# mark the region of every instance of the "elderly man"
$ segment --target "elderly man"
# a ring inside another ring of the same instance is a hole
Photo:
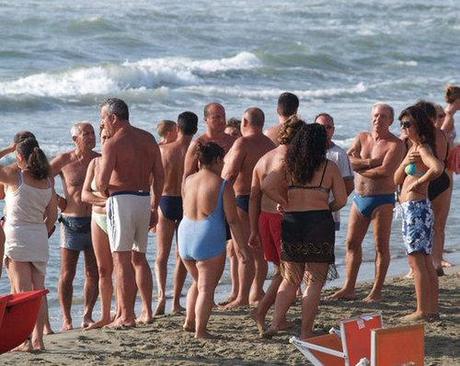
[[[187,111],[179,114],[177,121],[177,139],[172,142],[160,145],[161,156],[164,169],[165,177],[163,191],[159,205],[159,217],[158,224],[156,228],[157,238],[157,254],[155,267],[156,271],[156,277],[158,288],[158,304],[154,315],[161,315],[165,313],[166,294],[165,294],[167,271],[167,265],[172,243],[173,237],[183,216],[181,190],[185,156],[193,137],[197,130],[198,118],[196,114],[192,112]],[[183,310],[180,304],[180,298],[181,292],[187,273],[186,268],[176,250],[176,265],[174,277],[173,313],[179,313]]]
[[[348,232],[346,243],[347,248],[346,259],[346,279],[343,288],[330,297],[334,299],[356,299],[355,288],[358,273],[362,258],[362,242],[372,221],[376,249],[374,286],[364,302],[377,302],[381,300],[381,293],[390,260],[389,244],[395,199],[396,186],[393,180],[394,173],[403,158],[405,150],[403,142],[388,130],[394,119],[394,109],[387,104],[377,103],[371,109],[372,131],[359,133],[348,153],[353,169],[356,173],[355,186],[355,193],[349,219]]]
[[[321,113],[315,117],[315,123],[323,125],[326,130],[327,136],[327,147],[326,158],[336,163],[344,180],[347,196],[354,190],[354,177],[349,158],[345,150],[335,144],[332,140],[335,131],[335,127],[333,117],[326,113]],[[340,211],[335,211],[333,215],[336,231],[340,231]],[[330,196],[330,201],[334,201],[334,198]]]
[[[259,159],[269,151],[275,148],[275,144],[268,137],[263,134],[263,129],[265,118],[263,111],[258,107],[249,108],[245,111],[242,119],[241,130],[243,136],[237,139],[230,150],[225,159],[225,164],[222,175],[226,180],[233,181],[236,195],[237,211],[243,230],[245,236],[246,246],[248,241],[250,232],[248,210],[249,212],[249,199],[251,191],[251,181],[254,168]],[[244,262],[239,255],[238,270],[239,291],[236,299],[225,306],[228,308],[247,305],[250,303],[255,304],[262,299],[264,295],[263,286],[267,273],[267,263],[263,256],[263,250],[259,248],[247,251],[251,254],[249,260]]]
[[[271,139],[275,146],[279,146],[278,137],[279,131],[282,124],[293,115],[297,114],[298,109],[299,105],[299,101],[298,97],[294,94],[288,92],[284,92],[279,96],[277,106],[277,111],[279,123],[276,125],[271,127],[264,132],[265,135]]]
[[[71,134],[75,145],[75,149],[57,156],[50,163],[53,177],[59,175],[62,181],[64,197],[58,196],[58,205],[61,211],[59,219],[61,223],[61,268],[58,288],[61,307],[63,315],[63,323],[62,330],[69,330],[73,329],[71,313],[71,308],[73,292],[73,282],[80,252],[84,251],[85,263],[84,311],[82,327],[86,327],[93,323],[92,313],[98,294],[98,274],[96,261],[91,239],[91,205],[82,202],[81,195],[87,168],[90,161],[100,155],[93,150],[95,146],[95,134],[92,125],[87,122],[79,122],[72,127]]]
[[[134,326],[136,320],[134,312],[136,284],[142,299],[142,313],[137,322],[148,323],[152,322],[152,274],[145,255],[147,247],[149,229],[157,224],[157,211],[163,187],[164,176],[159,147],[151,134],[130,124],[128,107],[124,101],[116,98],[109,98],[102,104],[100,113],[102,126],[110,137],[103,146],[101,161],[96,177],[96,189],[107,196],[107,212],[108,236],[113,256],[118,298],[119,315],[110,326],[114,328]]]

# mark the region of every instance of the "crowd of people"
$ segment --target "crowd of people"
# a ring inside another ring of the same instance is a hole
[[[5,200],[5,219],[0,235],[0,251],[10,279],[12,293],[44,288],[48,254],[48,241],[59,220],[61,236],[61,266],[58,290],[64,331],[73,329],[71,313],[74,280],[80,252],[84,252],[85,272],[83,328],[123,328],[152,322],[155,316],[165,313],[168,261],[175,236],[176,242],[172,312],[186,312],[183,329],[199,338],[211,338],[206,326],[214,306],[229,309],[249,305],[260,335],[268,338],[291,326],[285,315],[300,292],[302,299],[301,339],[314,335],[314,323],[325,281],[338,277],[335,262],[335,236],[340,227],[340,210],[354,190],[346,238],[346,274],[344,286],[328,299],[354,299],[357,277],[362,258],[362,243],[369,226],[373,225],[376,252],[374,285],[364,302],[382,301],[382,290],[390,261],[390,237],[394,206],[398,200],[402,208],[403,238],[415,284],[417,308],[403,320],[432,320],[438,318],[438,278],[449,263],[443,260],[444,232],[452,194],[452,172],[458,159],[452,151],[455,136],[454,115],[460,108],[460,87],[448,86],[445,108],[425,101],[420,101],[400,112],[401,137],[389,132],[395,117],[394,109],[384,102],[372,105],[370,131],[359,133],[347,153],[333,142],[335,130],[334,119],[329,113],[320,113],[310,124],[298,117],[299,100],[296,95],[287,92],[280,95],[277,106],[279,123],[264,131],[265,113],[257,107],[246,108],[240,121],[233,118],[226,122],[225,108],[217,102],[204,106],[205,133],[193,140],[198,128],[198,115],[188,111],[179,114],[176,121],[163,120],[156,127],[161,140],[158,144],[151,133],[131,125],[127,103],[117,98],[107,99],[101,106],[99,135],[103,152],[95,152],[96,136],[90,122],[78,122],[70,129],[75,148],[48,161],[32,132],[17,132],[13,144],[0,151],[0,158],[15,152],[16,164],[0,167],[1,194]],[[44,349],[43,334],[51,332],[44,301],[32,337],[20,346],[21,350]],[[232,289],[226,301],[218,305],[214,302],[214,294],[229,256]],[[153,276],[146,255],[149,229],[156,234],[156,258],[154,267],[157,286],[157,308],[152,310]],[[187,273],[192,279],[184,309],[179,302]],[[265,291],[269,261],[278,269]],[[93,309],[99,295],[101,306],[101,320],[93,320]],[[62,179],[63,195],[56,194],[53,183],[57,175]],[[142,301],[141,314],[135,314],[135,301],[138,292]],[[267,327],[266,316],[272,306],[274,310],[271,323]]]

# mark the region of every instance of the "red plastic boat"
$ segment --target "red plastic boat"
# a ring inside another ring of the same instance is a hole
[[[50,291],[44,289],[3,296],[0,296],[0,354],[7,352],[23,343],[32,332],[36,322],[38,314],[42,301],[42,297]]]

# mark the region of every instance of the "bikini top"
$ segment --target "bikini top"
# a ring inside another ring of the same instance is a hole
[[[326,170],[328,162],[328,160],[326,160],[319,185],[315,186],[310,186],[298,185],[292,184],[288,186],[288,189],[307,189],[316,190],[329,194],[330,190],[330,188],[323,187],[322,185]]]

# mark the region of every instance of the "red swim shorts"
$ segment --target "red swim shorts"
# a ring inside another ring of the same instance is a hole
[[[261,212],[259,218],[259,233],[263,248],[264,252],[264,256],[267,261],[275,263],[278,266],[280,262],[281,244],[281,231],[282,215],[277,213]]]

